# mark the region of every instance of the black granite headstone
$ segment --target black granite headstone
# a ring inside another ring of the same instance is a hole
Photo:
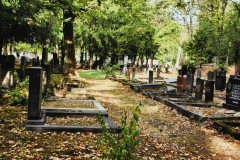
[[[31,69],[30,67],[30,72],[29,77],[30,75],[29,82],[29,90],[28,107],[28,119],[40,119],[41,117],[41,112],[42,94],[42,76],[43,72],[41,67],[32,67]]]
[[[15,64],[15,56],[13,55],[9,55],[7,58],[7,64],[8,70],[14,70]]]
[[[207,80],[205,83],[205,100],[206,104],[208,102],[213,102],[214,94],[214,87],[215,81],[211,80],[213,81]]]
[[[227,84],[226,91],[226,103],[230,105],[237,106],[235,107],[240,107],[240,79],[238,78],[230,78]]]
[[[187,75],[187,80],[186,93],[187,95],[191,95],[193,90],[193,89],[194,75],[190,73],[190,74]]]
[[[204,80],[200,79],[202,78],[197,77],[196,82],[195,94],[195,98],[199,100],[202,100],[203,93],[204,87]]]
[[[210,71],[207,73],[207,80],[211,81],[214,80],[214,72]]]
[[[153,71],[149,70],[149,84],[152,84],[153,82]]]
[[[224,91],[223,90],[225,89],[226,85],[226,73],[218,72],[217,76],[216,77],[215,89],[218,90]]]

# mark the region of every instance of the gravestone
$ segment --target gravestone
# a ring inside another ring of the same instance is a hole
[[[6,88],[10,88],[13,87],[14,84],[13,75],[12,71],[8,71],[2,82],[2,87]]]
[[[205,100],[206,104],[208,102],[213,102],[214,94],[214,87],[215,81],[211,80],[207,80],[205,83]]]
[[[0,63],[2,67],[2,71],[6,71],[7,65],[6,67],[7,57],[5,55],[1,55],[0,58]]]
[[[7,58],[7,64],[8,70],[14,70],[15,66],[15,56],[13,55],[9,55]]]
[[[29,86],[28,111],[28,119],[40,119],[41,117],[41,112],[42,94],[42,79],[43,71],[41,67],[32,67],[30,68],[29,79]]]
[[[58,53],[52,52],[53,58],[53,64],[55,69],[59,64],[59,62],[57,54]]]
[[[201,78],[202,73],[201,68],[197,68],[197,77]]]
[[[128,80],[132,79],[131,78],[130,79],[132,71],[132,67],[128,67],[127,74]]]
[[[37,56],[37,63],[36,61],[37,66],[40,66],[41,65],[40,62],[39,56]]]
[[[157,67],[157,79],[161,78],[160,77],[160,73],[161,71],[159,67]]]
[[[183,91],[182,88],[182,82],[183,78],[182,75],[179,74],[177,78],[177,92],[180,93]]]
[[[149,70],[149,84],[153,84],[153,71]]]
[[[231,105],[236,107],[240,107],[240,79],[238,78],[236,78],[230,77],[228,83],[227,82],[226,93],[226,104]]]
[[[218,90],[224,91],[223,90],[225,89],[226,85],[226,73],[224,72],[218,72],[217,76],[216,77],[215,89]]]
[[[197,77],[196,82],[195,94],[195,98],[199,100],[202,100],[203,93],[204,87],[204,80],[200,79],[202,78]]]
[[[183,75],[182,82],[182,92],[185,92],[186,91],[187,81],[187,75]]]
[[[18,72],[20,81],[23,81],[25,79],[26,75],[25,71],[26,67],[26,58],[27,57],[23,56],[21,58],[20,70]]]
[[[214,80],[214,72],[210,71],[207,73],[207,80],[211,81]]]
[[[188,72],[187,78],[187,82],[186,93],[187,95],[191,95],[193,90],[193,89],[194,75],[190,72],[189,74]]]
[[[132,72],[132,80],[136,79],[135,78],[136,72],[136,67],[133,67]]]

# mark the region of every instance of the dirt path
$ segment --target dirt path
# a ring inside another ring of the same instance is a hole
[[[214,130],[209,127],[209,123],[201,124],[182,116],[173,110],[159,102],[154,101],[139,94],[134,93],[128,86],[124,86],[120,83],[109,80],[87,80],[81,79],[91,84],[86,89],[90,95],[94,96],[97,100],[101,102],[108,111],[109,115],[114,121],[115,123],[119,124],[122,115],[127,111],[128,115],[131,116],[131,112],[140,101],[144,103],[144,107],[141,119],[139,125],[141,129],[141,136],[142,140],[136,154],[142,158],[140,159],[214,159],[218,160],[240,159],[240,142],[225,136],[221,136]]]

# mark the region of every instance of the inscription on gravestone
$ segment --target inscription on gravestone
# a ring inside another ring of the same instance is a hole
[[[240,79],[238,78],[230,78],[227,84],[226,93],[226,103],[232,105],[239,107],[240,107]]]

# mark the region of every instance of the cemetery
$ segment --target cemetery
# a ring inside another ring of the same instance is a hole
[[[41,0],[35,1],[1,0],[0,5],[0,160],[42,160],[90,160],[94,159],[115,160],[234,160],[240,160],[240,31],[239,27],[240,1],[220,0],[213,1],[173,0],[144,0],[113,1],[109,0],[73,1],[66,0],[56,1],[47,1]]]

